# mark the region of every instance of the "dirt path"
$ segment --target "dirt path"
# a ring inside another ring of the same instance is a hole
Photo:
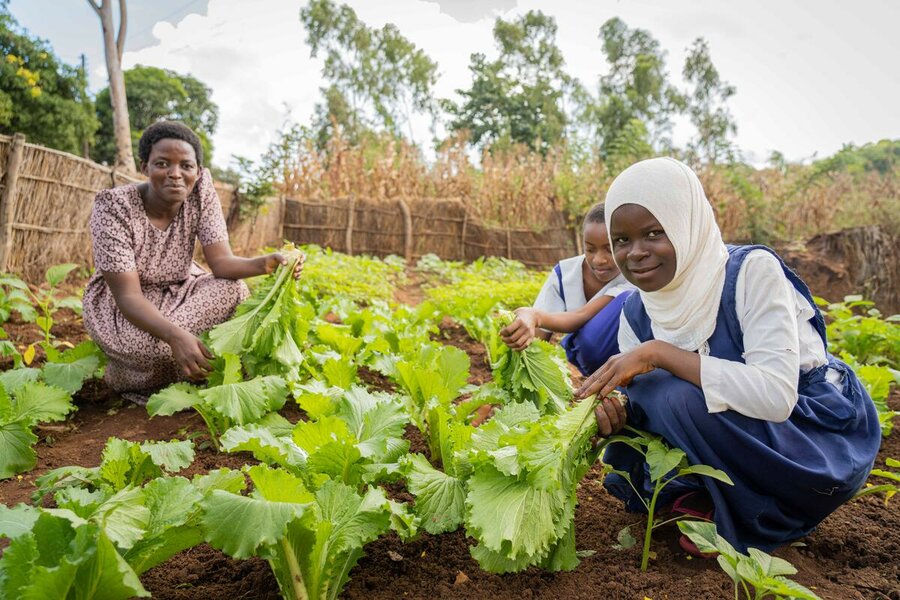
[[[608,495],[600,483],[599,468],[585,477],[578,491],[579,504],[576,515],[577,548],[596,552],[572,572],[553,574],[534,569],[511,575],[493,575],[481,571],[467,550],[471,542],[462,531],[438,536],[425,535],[405,545],[391,534],[366,547],[366,555],[355,569],[343,596],[347,598],[373,600],[400,598],[489,598],[496,600],[535,598],[636,599],[671,600],[732,597],[731,582],[715,562],[688,558],[678,547],[676,527],[665,528],[654,538],[654,557],[646,574],[639,571],[640,547],[616,551],[616,534],[625,526],[641,523],[641,516],[624,512],[620,502]],[[793,563],[800,572],[793,578],[828,600],[900,600],[900,498],[885,505],[880,498],[870,496],[844,505],[798,545],[781,549],[775,554]],[[38,467],[27,475],[0,482],[0,501],[8,505],[29,501],[35,477],[51,469],[72,463],[91,467],[99,464],[101,449],[109,437],[116,436],[135,441],[182,439],[203,431],[202,421],[193,412],[149,420],[143,408],[125,406],[101,384],[93,382],[76,396],[79,409],[63,428],[40,431]],[[142,581],[155,598],[186,600],[219,598],[280,599],[275,579],[264,560],[235,561],[204,544],[186,551],[142,576]],[[484,359],[484,348],[451,322],[442,323],[439,339],[467,351],[472,360],[471,383],[481,383],[491,376]],[[235,468],[253,460],[247,456],[220,454],[200,449],[187,475],[225,466]],[[877,463],[882,466],[886,457],[900,458],[900,431],[884,440]],[[396,292],[406,302],[422,299],[419,281]],[[368,385],[390,390],[390,384],[375,372],[361,374]],[[900,410],[900,394],[894,393],[889,404]],[[423,445],[414,430],[409,435],[418,449]],[[296,408],[285,410],[289,419],[298,420]],[[404,493],[401,486],[391,493]]]

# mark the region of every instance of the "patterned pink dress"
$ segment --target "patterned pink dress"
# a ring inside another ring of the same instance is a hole
[[[89,334],[108,356],[105,378],[110,388],[136,400],[183,377],[177,367],[168,344],[135,326],[121,314],[102,273],[137,271],[144,296],[159,309],[163,316],[178,326],[197,335],[228,319],[236,307],[249,293],[243,281],[216,278],[192,261],[196,238],[204,246],[219,242],[228,242],[228,235],[220,203],[208,169],[203,169],[192,191],[173,220],[165,230],[160,230],[149,221],[137,185],[131,184],[101,191],[97,194],[90,219],[94,259],[96,271],[86,286],[83,301],[84,323]]]

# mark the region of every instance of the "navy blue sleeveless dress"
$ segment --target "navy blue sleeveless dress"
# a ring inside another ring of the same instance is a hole
[[[634,427],[658,434],[686,453],[690,464],[706,464],[726,472],[734,483],[734,487],[702,476],[677,479],[662,490],[656,506],[665,506],[686,492],[706,488],[715,504],[714,520],[719,533],[741,551],[754,547],[767,551],[809,533],[814,527],[862,487],[872,467],[882,439],[875,405],[853,371],[844,363],[829,354],[827,364],[799,375],[799,399],[788,420],[781,424],[752,418],[731,410],[709,414],[702,389],[661,369],[637,377],[626,388],[628,421]],[[729,247],[725,284],[714,333],[708,342],[711,356],[743,363],[743,336],[735,308],[735,291],[739,268],[750,251],[757,249],[771,250],[762,246]],[[604,455],[603,462],[628,473],[645,498],[650,498],[649,471],[642,455],[623,444],[611,444]],[[650,320],[639,295],[634,293],[624,307],[625,316],[641,343],[653,339]],[[638,512],[646,510],[624,478],[611,473],[605,480],[606,489],[624,501],[628,509]],[[779,258],[786,277],[814,308],[815,315],[810,321],[827,346],[824,322],[806,285]],[[842,373],[842,391],[827,381],[824,375],[829,368]]]
[[[563,338],[560,345],[564,348],[568,361],[576,366],[582,374],[586,376],[591,374],[598,369],[612,356],[619,353],[618,340],[618,334],[621,312],[625,301],[632,292],[627,291],[618,295],[606,306],[579,329]],[[559,288],[561,299],[566,302],[561,269],[558,263],[553,269],[559,281]]]

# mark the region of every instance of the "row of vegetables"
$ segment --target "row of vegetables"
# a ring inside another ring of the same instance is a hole
[[[216,356],[215,370],[205,386],[177,383],[151,397],[146,408],[151,417],[192,409],[203,417],[211,444],[220,452],[252,454],[255,463],[240,470],[222,469],[188,479],[177,474],[194,462],[192,441],[136,443],[110,438],[98,467],[65,466],[36,478],[35,506],[0,507],[0,536],[11,540],[0,559],[0,598],[123,598],[148,595],[137,576],[182,551],[205,541],[235,558],[260,557],[268,561],[285,598],[337,598],[367,543],[393,530],[402,540],[465,528],[473,556],[486,571],[504,573],[535,566],[552,571],[574,569],[580,561],[573,533],[577,486],[602,450],[591,442],[596,433],[592,399],[573,405],[569,369],[559,347],[538,340],[521,353],[508,350],[496,333],[512,318],[504,309],[529,303],[544,278],[504,259],[488,259],[465,266],[426,256],[416,268],[432,282],[425,301],[413,307],[391,302],[395,284],[405,282],[403,261],[351,258],[310,247],[303,280],[294,282],[287,267],[260,281],[232,319],[210,331],[205,341]],[[102,356],[90,341],[61,353],[47,340],[45,364],[39,369],[21,365],[0,374],[0,478],[34,467],[34,434],[28,429],[38,422],[62,419],[72,410],[71,395],[102,369]],[[785,578],[795,570],[786,563],[762,553],[739,554],[717,535],[711,523],[680,524],[700,547],[722,552],[720,563],[738,587],[783,597],[816,598],[812,592]],[[688,465],[683,453],[640,431],[605,441],[629,444],[647,456],[658,489],[675,477],[691,474],[729,481],[726,474],[702,465]],[[478,386],[468,384],[471,358],[462,350],[440,342],[438,323],[449,315],[486,347],[494,379]],[[360,371],[379,373],[397,392],[372,391],[361,383]],[[394,501],[382,486],[400,483],[415,498],[412,503]],[[418,428],[429,452],[410,453],[407,426]],[[655,520],[650,497],[642,567],[646,568]],[[292,424],[278,410],[295,401],[307,418]],[[490,419],[476,428],[472,422],[486,404],[493,407]],[[896,360],[881,351],[868,365],[895,374],[880,361]],[[840,334],[847,343],[858,342],[847,325]],[[896,324],[867,315],[882,322],[896,335]],[[888,434],[892,415],[883,419]]]

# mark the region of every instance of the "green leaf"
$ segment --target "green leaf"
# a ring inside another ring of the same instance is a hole
[[[39,422],[58,421],[64,420],[67,414],[76,409],[71,403],[72,399],[70,394],[62,389],[39,382],[23,384],[16,393],[13,408],[14,419],[30,426]]]
[[[41,374],[41,369],[22,367],[0,373],[0,382],[7,392],[14,395],[24,384],[36,382]]]
[[[681,532],[686,535],[698,548],[702,552],[718,552],[732,560],[736,560],[739,554],[734,547],[717,533],[715,524],[710,522],[682,520],[677,523]]]
[[[151,417],[156,416],[170,416],[182,410],[193,407],[202,401],[197,387],[181,382],[169,386],[149,398],[146,406],[148,413]]]
[[[22,422],[13,422],[6,424],[0,425],[0,479],[5,479],[13,476],[18,473],[30,470],[36,465],[37,456],[32,447],[39,440]]]
[[[310,419],[315,419],[333,414],[337,408],[337,401],[344,395],[345,389],[331,386],[320,380],[314,379],[305,384],[295,385],[294,396],[297,404],[306,412]]]
[[[617,540],[618,544],[613,546],[616,549],[629,549],[633,547],[637,544],[637,539],[632,535],[630,525],[620,530],[617,536]]]
[[[211,409],[226,417],[236,424],[242,425],[254,422],[267,413],[279,409],[284,405],[288,392],[286,382],[279,376],[266,376],[239,383],[227,384],[201,390],[198,394]]]
[[[130,548],[143,536],[150,518],[150,512],[144,504],[144,491],[140,488],[125,488],[114,495],[100,505],[90,517],[91,521],[97,523],[104,531],[111,541],[115,543],[117,547],[124,550]]]
[[[140,450],[149,455],[153,463],[171,473],[177,472],[190,466],[194,460],[194,450],[192,442],[186,440],[184,441],[151,441],[140,444]]]
[[[431,534],[454,531],[463,523],[465,516],[465,500],[466,492],[463,482],[455,477],[451,477],[433,468],[421,454],[410,454],[401,461],[401,470],[407,481],[407,488],[416,499],[415,512],[421,518],[424,528]]]
[[[678,471],[678,476],[695,474],[709,477],[730,485],[734,485],[729,476],[721,470],[715,469],[707,465],[693,465],[683,468]]]
[[[255,555],[259,555],[263,548],[277,544],[284,537],[287,524],[302,516],[307,505],[283,502],[272,502],[262,499],[242,496],[220,490],[213,490],[201,503],[203,510],[202,522],[206,541],[234,558],[245,559]]]
[[[25,504],[19,504],[13,507],[8,507],[4,505],[0,504],[0,539],[5,538],[13,539],[24,533],[29,531],[39,516],[39,510]]]
[[[668,448],[661,442],[657,440],[652,440],[647,447],[646,459],[650,469],[650,478],[651,482],[656,482],[668,474],[686,459],[685,453],[681,450],[677,448]]]
[[[78,264],[68,263],[50,266],[46,272],[45,278],[51,287],[56,287],[65,280],[69,273],[78,267]]]
[[[295,469],[303,467],[307,463],[308,453],[296,445],[290,437],[276,437],[269,429],[255,424],[241,427],[234,427],[227,430],[220,440],[222,449],[228,452],[251,452],[256,459],[266,463],[280,465],[288,468]]]
[[[774,577],[784,575],[792,575],[797,573],[797,570],[786,560],[772,556],[756,548],[748,548],[748,554],[757,564],[763,573],[768,577]]]
[[[235,493],[239,493],[245,489],[246,485],[245,479],[243,473],[225,468],[221,468],[209,472],[203,475],[195,475],[192,481],[192,485],[202,494],[206,494],[215,489],[218,489]]]
[[[337,387],[343,389],[348,389],[357,380],[357,367],[350,358],[344,357],[340,359],[328,359],[322,366],[322,373],[329,386]]]
[[[257,465],[247,469],[248,474],[252,481],[255,489],[253,495],[274,502],[289,502],[301,504],[312,503],[316,498],[307,489],[302,480],[288,472],[280,469],[273,469],[265,465]]]

